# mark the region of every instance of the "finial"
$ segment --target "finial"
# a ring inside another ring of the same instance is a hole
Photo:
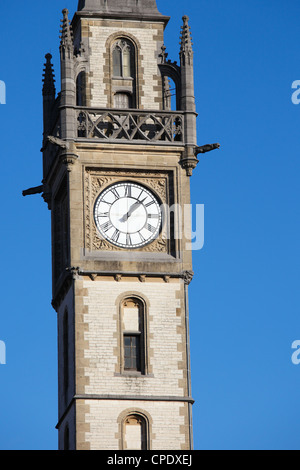
[[[192,43],[191,29],[188,22],[189,21],[189,17],[185,15],[182,19],[183,21],[183,25],[181,28],[181,37],[180,46],[181,46],[180,50],[180,54],[181,60],[183,65],[186,65],[186,62],[189,66],[191,63],[191,59],[193,54]],[[188,58],[187,62],[186,58]]]
[[[46,60],[45,67],[43,75],[43,95],[46,96],[50,96],[55,98],[56,91],[55,86],[55,80],[54,78],[55,76],[52,63],[51,64],[52,55],[48,52],[45,56]]]
[[[68,16],[69,12],[68,9],[63,9],[62,14],[63,12],[63,20],[61,20],[62,26],[60,33],[61,31],[61,37],[60,35],[61,41],[60,48],[66,50],[68,50],[70,55],[73,54],[73,35],[72,30]]]
[[[161,62],[162,64],[166,63],[166,60],[168,56],[168,53],[166,53],[166,47],[163,43],[163,47],[162,45],[161,50],[162,51],[160,55],[159,53],[159,57],[161,57]]]

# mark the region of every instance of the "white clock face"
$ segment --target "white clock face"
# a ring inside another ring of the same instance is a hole
[[[94,211],[95,223],[101,235],[111,243],[120,247],[130,249],[142,247],[154,240],[158,236],[161,227],[162,217],[159,200],[152,193],[143,186],[130,182],[115,183],[101,193],[96,202]]]

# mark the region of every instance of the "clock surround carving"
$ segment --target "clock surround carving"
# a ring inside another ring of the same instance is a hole
[[[160,172],[146,172],[142,170],[101,170],[94,168],[86,168],[84,178],[84,236],[85,250],[90,252],[101,251],[107,251],[111,252],[116,251],[127,251],[126,248],[118,247],[102,237],[96,226],[94,219],[94,207],[97,199],[102,191],[103,191],[111,185],[120,182],[131,181],[135,184],[140,184],[151,190],[161,200],[162,204],[169,204],[170,178],[169,172],[158,171]],[[158,237],[147,245],[139,248],[133,248],[134,252],[170,253],[170,243],[163,228]]]

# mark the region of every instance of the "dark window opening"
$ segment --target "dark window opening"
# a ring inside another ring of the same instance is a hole
[[[83,72],[80,72],[77,78],[76,83],[76,105],[79,106],[86,106],[86,74],[83,70]]]
[[[141,372],[141,342],[140,335],[124,335],[124,369],[127,370],[136,371]]]

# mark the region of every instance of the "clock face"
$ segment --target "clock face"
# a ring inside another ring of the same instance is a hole
[[[94,212],[95,223],[102,236],[111,243],[120,247],[130,249],[142,247],[154,240],[158,236],[161,227],[162,217],[159,200],[152,193],[143,186],[130,182],[115,183],[101,193],[96,202]]]

